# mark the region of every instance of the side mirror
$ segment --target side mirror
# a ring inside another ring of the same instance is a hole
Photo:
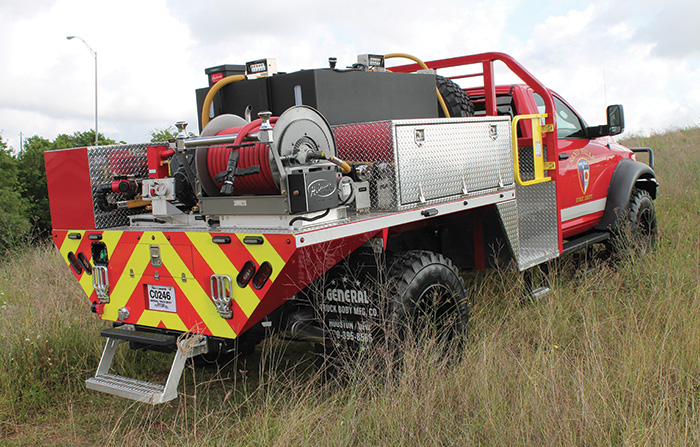
[[[618,104],[619,105],[612,105],[607,107],[607,120],[608,134],[612,136],[613,135],[618,135],[624,131],[624,115],[623,106]]]
[[[605,136],[611,136],[621,134],[624,130],[624,114],[622,105],[612,105],[607,107],[607,124],[598,126],[588,127],[585,128],[585,134],[587,138],[595,138]]]

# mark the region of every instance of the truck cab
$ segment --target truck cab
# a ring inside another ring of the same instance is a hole
[[[622,127],[610,131],[610,126],[589,126],[579,113],[557,93],[550,90],[554,102],[556,121],[556,157],[558,161],[557,174],[560,192],[558,196],[560,213],[562,238],[567,239],[593,230],[601,220],[605,211],[609,185],[616,167],[622,159],[635,159],[633,151],[615,142],[611,135],[621,133]],[[496,86],[497,115],[508,115],[513,118],[519,115],[546,114],[545,100],[529,86],[521,84]],[[486,115],[483,89],[471,89],[466,91],[474,103],[476,116]],[[518,146],[527,146],[532,144],[532,129],[527,122],[520,122],[518,129]]]

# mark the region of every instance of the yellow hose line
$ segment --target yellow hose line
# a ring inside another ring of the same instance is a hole
[[[445,102],[438,88],[436,86],[437,97],[441,107],[445,116],[445,117],[450,118],[451,116],[448,110]]]
[[[201,128],[204,129],[210,120],[209,117],[209,111],[213,100],[215,95],[220,89],[229,84],[245,79],[245,75],[233,75],[224,78],[215,83],[210,89],[205,98],[202,109],[202,124]]]
[[[396,58],[405,58],[413,61],[420,65],[424,69],[430,69],[423,61],[416,57],[405,53],[391,53],[384,55],[385,59]],[[439,104],[443,111],[445,117],[451,117],[444,100],[444,99],[436,86],[436,91]]]

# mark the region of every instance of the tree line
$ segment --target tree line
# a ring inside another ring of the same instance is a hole
[[[60,134],[52,141],[39,136],[33,136],[25,140],[23,147],[17,152],[12,151],[0,134],[0,253],[4,254],[22,246],[47,238],[51,231],[51,224],[44,158],[44,152],[54,150],[95,145],[95,130],[69,134]],[[166,141],[174,136],[174,131],[171,127],[151,131],[152,141]],[[107,138],[102,134],[98,134],[98,145],[106,145],[117,144],[114,140]]]

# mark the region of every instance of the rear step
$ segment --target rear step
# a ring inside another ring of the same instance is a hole
[[[102,331],[101,335],[108,338],[95,376],[86,380],[86,388],[126,398],[151,404],[157,404],[167,402],[178,397],[177,388],[183,372],[187,359],[207,352],[207,340],[205,336],[196,335],[178,340],[176,336],[135,330],[134,325],[124,325],[119,327]],[[116,375],[108,373],[118,345],[128,341],[136,342],[143,345],[165,347],[178,346],[169,375],[165,385],[161,385]]]

